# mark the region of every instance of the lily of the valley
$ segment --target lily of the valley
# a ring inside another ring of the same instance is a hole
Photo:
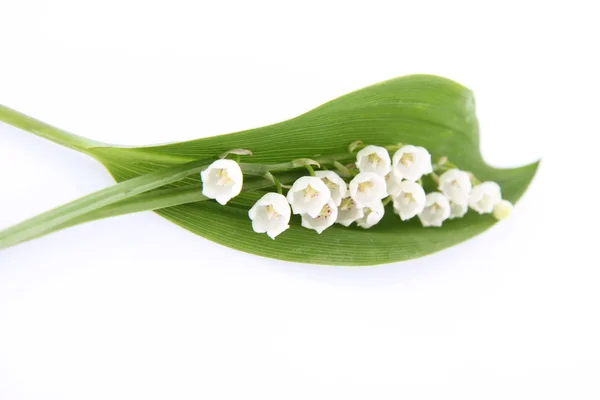
[[[433,171],[430,153],[424,148],[411,145],[405,145],[396,151],[392,160],[392,166],[397,176],[405,180],[414,181],[419,180],[422,176],[430,173]]]
[[[455,203],[452,201],[450,201],[450,209],[451,207],[450,219],[459,218],[461,218],[467,213],[468,209],[468,204],[466,203]]]
[[[469,198],[469,206],[480,214],[492,213],[495,205],[499,203],[502,199],[500,186],[496,182],[487,181],[489,182],[484,182],[474,187],[471,192]]]
[[[356,165],[360,172],[372,172],[382,176],[387,175],[391,169],[391,160],[388,151],[384,148],[379,146],[369,145],[364,148],[357,153],[357,158]]]
[[[346,196],[347,190],[347,184],[339,175],[332,171],[326,170],[316,171],[315,176],[321,179],[330,190],[331,197],[335,204],[339,207],[342,198]]]
[[[399,214],[400,218],[404,221],[412,218],[418,214],[424,209],[426,201],[426,195],[422,186],[414,182],[405,180],[398,184],[399,190],[398,194],[393,199],[393,206],[396,213]]]
[[[384,207],[381,201],[377,203],[373,204],[363,208],[363,216],[356,221],[358,226],[365,229],[368,229],[377,224],[383,218],[385,211]]]
[[[347,197],[343,198],[338,208],[338,214],[336,222],[343,225],[347,227],[351,224],[358,219],[363,217],[364,213],[362,208],[357,207],[355,201],[348,195]]]
[[[354,200],[358,207],[376,206],[384,198],[388,196],[387,192],[385,178],[382,176],[372,172],[361,172],[352,179],[349,185],[350,196]]]
[[[472,187],[471,182],[471,178],[467,172],[456,169],[449,169],[439,176],[439,189],[451,202],[463,205],[467,204]]]
[[[253,230],[258,233],[265,233],[273,239],[280,234],[289,228],[289,223],[291,215],[290,207],[286,198],[282,194],[274,193],[268,193],[259,199],[249,211],[249,216],[252,221]]]
[[[332,199],[329,199],[325,205],[321,209],[319,213],[314,217],[308,214],[302,214],[302,220],[301,225],[306,228],[315,230],[320,235],[324,230],[333,225],[336,221],[338,214],[338,209]]]
[[[427,193],[425,206],[423,210],[419,215],[419,219],[424,227],[429,227],[431,226],[438,227],[442,226],[443,221],[449,218],[451,210],[449,200],[441,193],[437,192],[433,192],[428,194]]]
[[[224,205],[232,198],[236,196],[241,192],[243,184],[243,174],[238,163],[232,160],[224,159],[220,159],[209,165],[208,168],[201,172],[201,178],[203,185],[202,194],[210,199],[214,199],[221,204]]]
[[[329,189],[326,185],[320,178],[311,176],[305,176],[296,180],[287,194],[287,199],[292,208],[293,214],[308,214],[312,217],[317,217],[326,203],[330,200],[331,196]]]
[[[496,219],[501,220],[508,218],[511,214],[513,209],[513,204],[506,200],[501,200],[501,201],[497,203],[494,207],[493,211],[493,215]]]

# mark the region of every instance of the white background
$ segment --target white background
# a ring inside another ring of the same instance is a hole
[[[420,260],[368,268],[339,268],[286,263],[240,253],[199,238],[149,213],[96,222],[0,252],[0,399],[447,399],[529,399],[533,398],[592,399],[600,398],[600,361],[597,149],[599,96],[598,25],[591,1],[439,2],[353,2],[162,1],[0,0],[0,102],[67,130],[105,142],[128,144],[150,144],[195,138],[263,125],[292,117],[340,95],[375,82],[410,73],[435,73],[458,81],[475,90],[481,127],[483,156],[496,166],[516,166],[544,158],[538,175],[510,219],[466,243]],[[0,128],[0,228],[111,184],[107,173],[96,161],[2,124]]]

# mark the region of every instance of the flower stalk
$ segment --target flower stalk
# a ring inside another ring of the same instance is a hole
[[[278,194],[282,194],[282,185],[280,181],[276,178],[275,177],[271,172],[267,172],[265,175],[265,177],[275,185],[276,191]]]

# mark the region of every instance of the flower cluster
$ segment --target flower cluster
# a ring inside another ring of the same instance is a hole
[[[479,183],[471,173],[457,169],[444,158],[434,166],[430,154],[425,148],[411,145],[400,145],[391,158],[388,149],[379,146],[369,145],[357,152],[355,163],[339,171],[351,174],[352,179],[347,183],[338,173],[331,170],[314,171],[309,166],[310,176],[302,176],[294,182],[285,196],[281,193],[280,185],[277,181],[278,192],[267,193],[258,200],[248,212],[254,232],[265,233],[273,239],[289,228],[291,214],[300,214],[302,226],[320,233],[335,223],[348,227],[355,222],[361,228],[368,229],[374,226],[383,218],[386,205],[391,201],[394,213],[404,222],[417,216],[424,227],[440,227],[446,219],[462,218],[470,208],[481,214],[491,214],[499,220],[509,216],[512,210],[511,203],[502,199],[500,186],[494,182]],[[232,160],[222,159],[216,161],[201,173],[204,195],[224,205],[242,191],[243,174],[239,164]],[[438,190],[425,194],[422,178],[428,176],[436,185]]]

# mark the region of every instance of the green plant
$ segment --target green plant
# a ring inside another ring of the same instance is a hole
[[[425,229],[414,219],[403,223],[390,211],[377,226],[369,230],[335,225],[319,235],[300,227],[299,217],[292,217],[291,228],[275,240],[253,233],[248,211],[259,198],[274,188],[274,182],[266,173],[276,177],[278,183],[289,184],[303,174],[304,163],[297,160],[309,159],[331,169],[353,162],[356,157],[347,147],[358,140],[370,144],[393,145],[399,142],[422,146],[428,149],[434,159],[450,159],[482,180],[496,181],[501,187],[503,197],[513,203],[520,198],[536,173],[538,162],[512,169],[498,169],[485,164],[479,150],[479,134],[472,91],[446,78],[427,75],[411,75],[385,81],[340,97],[288,121],[250,130],[167,145],[131,148],[100,143],[62,131],[0,105],[0,120],[34,134],[88,155],[102,163],[119,183],[0,232],[0,249],[8,247],[76,224],[127,213],[152,210],[174,223],[207,239],[241,251],[288,261],[334,265],[363,266],[407,260],[433,253],[468,239],[491,227],[496,221],[489,215],[467,214],[464,218],[448,221],[440,228]],[[252,152],[251,156],[242,155],[245,179],[242,193],[224,207],[202,195],[199,171],[230,149],[246,149]]]

